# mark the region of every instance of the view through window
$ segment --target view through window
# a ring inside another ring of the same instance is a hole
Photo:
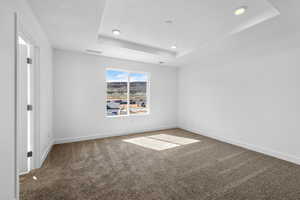
[[[107,112],[107,116],[137,115],[141,114],[145,114],[149,112],[148,97],[149,88],[148,81],[148,77],[147,73],[141,72],[132,72],[120,70],[112,69],[106,69],[107,94],[107,103],[106,108]]]

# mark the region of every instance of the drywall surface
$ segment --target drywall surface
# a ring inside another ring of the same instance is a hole
[[[267,151],[277,154],[282,154],[281,157],[291,160],[300,161],[300,148],[299,144],[300,138],[299,132],[300,94],[300,81],[298,75],[300,72],[299,66],[300,62],[299,58],[300,50],[289,52],[270,58],[264,58],[258,62],[248,60],[246,65],[244,62],[236,65],[229,65],[218,68],[203,68],[193,67],[184,69],[179,73],[180,85],[179,95],[180,97],[179,126],[188,130],[199,132],[206,135],[213,136],[225,139],[257,148],[256,151]],[[289,59],[289,65],[286,64]]]
[[[0,132],[1,130],[0,139],[1,143],[0,147],[0,151],[3,155],[1,160],[0,171],[0,187],[4,189],[0,189],[0,199],[5,199],[12,200],[15,196],[15,128],[14,117],[15,119],[15,103],[14,86],[15,60],[14,35],[15,31],[14,24],[14,14],[11,10],[2,8],[0,5],[0,22],[2,30],[1,29],[0,46],[0,57],[1,61],[0,74],[0,88],[1,94],[0,103],[1,107],[0,118],[1,121],[0,126]]]
[[[62,50],[54,50],[54,127],[55,139],[58,143],[65,142],[126,134],[137,132],[175,127],[177,124],[177,99],[177,69],[173,68],[109,58]],[[113,68],[137,71],[148,72],[151,74],[150,83],[150,114],[141,116],[127,116],[110,118],[106,116],[106,81],[105,72],[106,68]]]
[[[278,18],[262,24],[239,34],[213,44],[199,55],[199,59],[193,61],[190,65],[180,68],[178,76],[179,81],[178,92],[179,112],[178,117],[179,127],[239,145],[300,164],[300,129],[299,125],[300,113],[300,81],[299,77],[300,71],[300,43],[299,30],[295,30],[296,18],[293,14],[293,8],[289,7],[286,11],[283,5],[277,5],[281,8],[282,15]]]

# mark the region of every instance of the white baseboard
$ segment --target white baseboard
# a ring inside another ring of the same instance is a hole
[[[20,171],[19,176],[25,175],[29,173],[29,171],[25,172],[21,172]]]
[[[227,143],[241,147],[257,152],[273,157],[290,162],[294,163],[295,164],[300,165],[300,158],[282,153],[277,151],[275,151],[268,149],[256,146],[256,145],[249,144],[239,141],[233,140],[226,138],[210,134],[206,133],[205,131],[201,131],[185,127],[179,126],[179,128],[195,133],[201,135],[211,138]]]
[[[133,134],[152,131],[157,131],[161,130],[177,128],[177,125],[173,125],[171,126],[163,126],[152,129],[145,129],[130,131],[121,131],[113,132],[109,133],[97,134],[86,136],[77,137],[69,138],[63,138],[55,139],[55,143],[53,144],[59,144],[75,142],[82,141],[97,139],[106,138],[108,137],[121,136]]]
[[[43,152],[40,163],[40,168],[42,166],[48,155],[51,150],[53,145],[54,145],[54,139],[51,139],[48,145],[47,146],[46,150]]]

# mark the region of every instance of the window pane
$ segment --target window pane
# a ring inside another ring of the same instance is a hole
[[[128,73],[126,72],[114,70],[107,70],[106,72],[107,92],[107,116],[127,115],[127,109],[128,104],[127,101],[128,81]]]
[[[130,107],[130,114],[140,114],[147,113],[148,110],[147,91],[148,78],[146,73],[131,73],[130,76],[130,91],[129,95]]]

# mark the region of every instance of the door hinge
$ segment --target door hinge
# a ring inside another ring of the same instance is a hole
[[[33,152],[32,151],[28,151],[30,152],[27,152],[27,156],[28,158],[33,156]]]
[[[32,64],[32,59],[31,58],[27,58],[27,64]]]
[[[28,106],[27,104],[27,111],[32,111],[33,110],[33,106],[29,104]]]

